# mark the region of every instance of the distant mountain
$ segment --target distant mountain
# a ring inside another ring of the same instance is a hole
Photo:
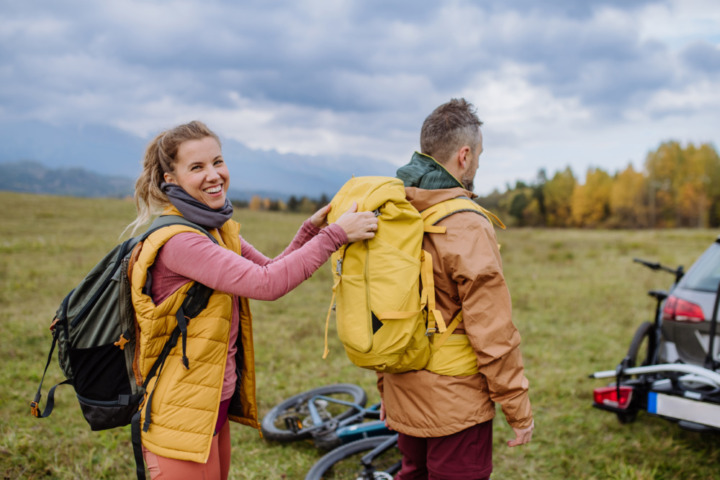
[[[0,190],[5,190],[29,193],[37,193],[83,197],[123,197],[133,195],[134,181],[128,177],[101,175],[78,167],[50,169],[37,162],[31,161],[20,161],[11,163],[0,163]]]
[[[62,168],[49,168],[37,162],[31,161],[12,162],[0,163],[0,190],[30,193],[82,197],[113,197],[118,198],[133,196],[135,179],[128,177],[98,174],[79,167]],[[231,188],[228,193],[229,199],[247,201],[257,194],[262,198],[281,199],[286,201],[292,196],[307,196],[313,199],[319,199],[323,194],[331,195],[322,191],[316,190],[309,194],[290,193],[269,189],[265,190],[255,189],[242,190],[235,188]]]
[[[141,160],[148,140],[135,137],[125,132],[106,126],[58,126],[40,122],[0,122],[0,189],[28,192],[39,192],[81,196],[121,196],[132,194],[133,182],[141,170]],[[254,150],[239,142],[223,140],[223,153],[231,172],[231,199],[247,199],[256,194],[272,198],[287,198],[292,195],[319,198],[323,193],[331,197],[352,175],[394,175],[396,167],[388,163],[351,155],[335,156],[309,156]]]

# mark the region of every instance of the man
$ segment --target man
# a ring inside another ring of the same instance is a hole
[[[511,319],[511,300],[502,271],[501,259],[493,227],[488,218],[475,211],[460,211],[440,220],[438,225],[447,227],[446,233],[426,233],[422,247],[432,255],[437,305],[448,323],[462,312],[462,320],[454,332],[468,344],[465,354],[473,371],[454,376],[437,374],[426,369],[398,374],[379,374],[378,384],[383,400],[383,417],[390,428],[400,433],[398,443],[403,457],[402,469],[396,479],[418,479],[488,479],[492,470],[492,420],[495,414],[495,402],[500,403],[506,419],[515,432],[515,438],[507,442],[510,447],[530,442],[534,425],[520,350],[520,336]],[[463,99],[455,99],[436,108],[426,119],[421,130],[421,153],[415,153],[409,163],[398,170],[397,176],[404,181],[408,199],[420,211],[442,201],[463,196],[473,198],[473,183],[482,149],[481,122],[476,115],[474,106]]]

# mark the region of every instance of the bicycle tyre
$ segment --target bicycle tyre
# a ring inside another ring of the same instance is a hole
[[[329,452],[318,460],[311,468],[306,475],[305,480],[323,480],[328,472],[339,463],[356,455],[365,453],[370,451],[388,439],[392,438],[392,436],[378,436],[357,440],[343,445]],[[357,470],[346,477],[340,476],[330,478],[346,478],[354,480],[359,478]],[[392,454],[397,455],[397,461],[400,461],[399,450],[395,447]],[[357,467],[360,468],[359,458]]]
[[[629,360],[628,367],[643,366],[653,363],[654,351],[656,342],[652,337],[655,327],[653,323],[645,321],[636,330],[632,339],[626,356]],[[639,412],[638,407],[629,406],[626,412],[616,412],[617,420],[622,424],[629,424],[635,421]],[[638,363],[639,359],[641,363]]]
[[[627,353],[627,356],[630,360],[630,367],[650,365],[654,352],[652,351],[654,348],[653,344],[655,343],[651,336],[654,330],[654,324],[646,321],[639,326],[634,335]],[[643,341],[647,338],[647,343],[645,346],[645,352],[642,352]],[[639,355],[644,358],[641,359],[642,363],[638,365]]]
[[[352,384],[335,384],[316,388],[298,394],[288,398],[272,408],[263,418],[261,424],[261,431],[266,439],[285,443],[304,439],[312,435],[308,428],[300,427],[298,431],[283,428],[277,422],[291,415],[308,415],[306,406],[309,399],[317,395],[331,396],[340,395],[345,400],[364,407],[367,401],[366,392],[359,386]],[[354,408],[347,406],[338,406],[338,411],[330,414],[324,418],[325,422],[333,420],[338,421],[346,418],[356,412]]]

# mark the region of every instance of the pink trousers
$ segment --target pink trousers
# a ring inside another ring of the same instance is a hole
[[[185,480],[189,479],[208,480],[227,480],[229,474],[231,455],[230,426],[227,420],[213,439],[208,462],[204,464],[189,461],[177,460],[159,456],[143,448],[144,459],[153,480]]]

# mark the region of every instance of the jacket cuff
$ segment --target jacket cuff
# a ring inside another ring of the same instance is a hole
[[[348,237],[346,233],[341,226],[333,223],[322,229],[320,232],[328,235],[330,239],[334,242],[336,249],[348,242]]]

